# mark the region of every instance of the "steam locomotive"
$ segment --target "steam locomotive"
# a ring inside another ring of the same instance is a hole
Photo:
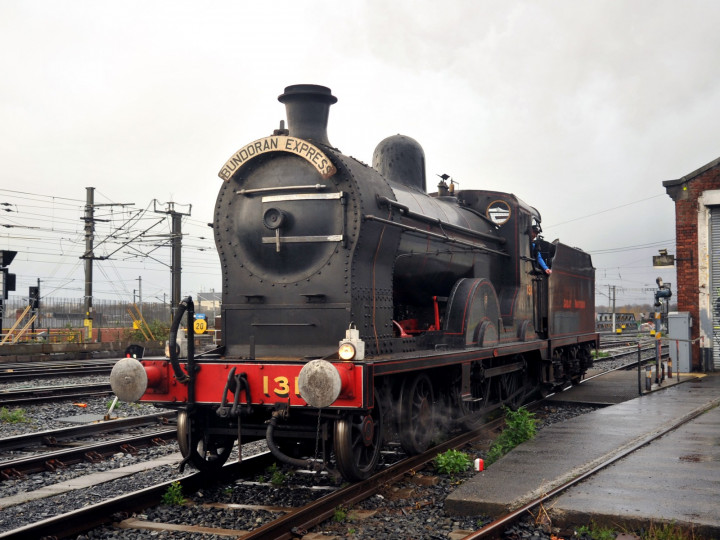
[[[548,392],[580,380],[592,363],[591,350],[599,345],[594,320],[594,270],[589,254],[556,241],[531,240],[532,226],[540,230],[541,214],[512,194],[493,191],[456,189],[453,181],[443,174],[436,193],[428,194],[423,148],[413,139],[402,135],[389,136],[375,148],[372,167],[338,151],[327,139],[329,108],[338,100],[327,87],[295,84],[277,98],[286,106],[288,125],[239,149],[223,165],[213,224],[222,271],[222,347],[195,356],[192,333],[194,306],[190,298],[183,301],[171,328],[170,358],[119,361],[110,379],[119,398],[178,408],[178,441],[186,463],[210,472],[225,464],[235,444],[265,438],[275,458],[299,467],[325,466],[352,482],[368,477],[377,466],[383,442],[395,437],[408,454],[422,453],[441,433],[454,427],[473,428],[490,412],[502,406],[518,407],[532,391]],[[179,359],[176,335],[187,313],[188,358]],[[538,268],[536,249],[553,269],[550,275]]]

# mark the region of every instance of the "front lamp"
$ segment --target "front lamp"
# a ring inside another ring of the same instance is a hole
[[[356,356],[356,351],[355,347],[352,343],[348,342],[344,342],[339,346],[338,353],[340,359],[346,361],[352,360]]]

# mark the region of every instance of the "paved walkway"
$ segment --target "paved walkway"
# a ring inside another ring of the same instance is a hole
[[[679,425],[693,415],[706,411],[697,418],[575,487],[546,506],[557,524],[608,523],[616,527],[620,524],[674,522],[694,527],[702,537],[720,537],[720,408],[720,373],[697,379],[685,378],[686,382],[578,417],[543,429],[536,438],[523,444],[459,488],[446,499],[446,511],[451,514],[471,515],[486,514],[495,517],[521,506],[629,448],[647,441],[670,425]]]

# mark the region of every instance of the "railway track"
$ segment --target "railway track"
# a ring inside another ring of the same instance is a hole
[[[168,414],[157,414],[78,426],[68,428],[9,437],[0,441],[0,451],[6,452],[13,451],[33,452],[31,456],[26,455],[0,462],[0,481],[23,477],[28,474],[65,468],[81,462],[99,462],[119,452],[135,454],[142,448],[164,445],[176,439],[176,426],[168,427]],[[109,433],[138,429],[142,427],[142,432],[131,435],[123,435],[107,438]],[[96,442],[94,438],[102,435],[106,437],[104,441]],[[67,448],[57,449],[59,445]]]
[[[0,463],[0,479],[5,480],[43,471],[51,471],[61,468],[65,468],[84,461],[99,462],[119,452],[133,454],[137,453],[140,448],[164,445],[169,441],[174,441],[176,437],[176,428],[163,428],[147,433],[117,438],[98,443],[88,444],[66,449],[52,451],[42,454],[20,458]]]
[[[294,510],[284,516],[248,533],[243,538],[247,540],[281,540],[293,538],[293,530],[305,531],[334,515],[337,507],[349,506],[376,494],[382,485],[393,482],[426,465],[439,454],[451,449],[461,448],[483,436],[489,431],[502,425],[502,419],[498,419],[476,430],[457,436],[418,455],[407,458],[374,475],[365,481],[353,484],[325,496],[299,509]]]
[[[0,407],[26,405],[36,403],[61,400],[84,400],[94,396],[105,396],[113,394],[109,383],[96,383],[94,384],[73,384],[58,386],[52,386],[34,387],[0,390]]]
[[[11,437],[0,438],[0,452],[6,452],[14,450],[32,450],[44,446],[55,446],[59,444],[65,444],[69,441],[140,427],[162,425],[167,425],[175,419],[177,413],[170,411],[148,415],[113,419],[98,423],[93,423],[52,430],[28,433]]]
[[[318,525],[332,516],[340,508],[349,508],[396,480],[404,478],[420,469],[453,441],[448,441],[445,445],[431,449],[426,456],[417,456],[418,462],[408,462],[404,465],[391,465],[366,482],[335,490],[321,497],[309,505],[298,508],[274,508],[274,512],[284,514],[277,519],[250,530],[252,526],[245,530],[243,538],[292,538],[292,531],[297,533]],[[119,497],[82,510],[78,510],[68,513],[66,517],[59,516],[1,534],[0,538],[21,538],[57,535],[58,531],[69,531],[63,534],[71,535],[87,530],[94,524],[108,523],[108,519],[119,522],[121,527],[138,529],[172,527],[161,523],[150,525],[137,517],[127,517],[130,513],[159,504],[162,497],[177,478],[137,491],[132,495]],[[266,453],[260,453],[261,457],[245,458],[242,464],[233,463],[224,468],[222,474],[224,482],[249,477],[275,461]],[[191,475],[181,480],[184,493],[191,493],[196,489],[209,490],[210,478]],[[263,502],[253,498],[253,502],[260,502],[261,506],[248,505],[248,510],[261,508]],[[238,505],[230,504],[226,510],[238,511]],[[485,431],[491,426],[482,426]]]
[[[0,534],[0,539],[17,539],[51,537],[63,538],[82,533],[109,522],[116,513],[127,514],[131,512],[143,510],[151,506],[160,504],[163,496],[174,482],[178,482],[185,493],[194,492],[205,487],[217,480],[202,473],[196,473],[186,477],[162,482],[147,488],[129,493],[79,509]],[[224,478],[236,478],[248,476],[259,468],[270,465],[274,460],[269,452],[257,454],[238,463],[231,463],[223,467],[222,474]]]
[[[626,363],[626,367],[631,367],[636,365],[637,361],[638,352],[640,352],[640,360],[643,362],[654,360],[656,355],[656,347],[653,345],[645,345],[641,343],[639,344],[627,345],[620,348],[616,347],[608,356],[601,357],[594,359],[594,365],[597,367],[614,362]],[[667,359],[669,354],[669,349],[667,345],[661,346],[661,360]]]
[[[57,361],[0,363],[0,382],[10,382],[22,380],[55,377],[97,375],[110,374],[113,366],[119,359],[100,359],[96,360],[81,360]]]
[[[376,493],[384,486],[422,467],[447,449],[466,445],[476,439],[487,435],[487,431],[497,427],[503,420],[498,419],[473,432],[460,435],[420,455],[411,457],[389,466],[364,482],[333,489],[328,493],[319,498],[311,497],[309,502],[297,508],[275,508],[275,512],[283,512],[282,516],[251,531],[243,531],[243,538],[292,538],[291,531],[306,530],[331,517],[338,507],[348,507]],[[171,480],[88,507],[1,534],[0,538],[23,538],[56,535],[63,530],[62,536],[69,536],[109,522],[115,513],[121,512],[125,514],[159,504],[163,495],[175,480]],[[262,452],[240,462],[234,462],[225,466],[219,476],[224,484],[240,478],[247,478],[274,463],[274,458],[267,452]],[[208,487],[218,479],[197,473],[179,480],[184,494]],[[130,519],[119,525],[124,528],[147,528],[149,524],[137,519]],[[158,524],[153,524],[154,528],[163,528]]]
[[[424,485],[424,481],[433,480],[434,475],[427,465],[440,453],[451,448],[465,448],[474,441],[487,438],[488,432],[497,428],[503,419],[498,419],[471,433],[465,433],[431,449],[424,453],[387,466],[365,482],[340,487],[324,475],[325,483],[316,486],[316,474],[310,475],[312,485],[299,488],[306,491],[305,502],[298,505],[278,504],[257,495],[258,481],[251,480],[275,461],[267,451],[227,465],[219,475],[222,479],[218,486],[216,478],[195,474],[178,480],[170,480],[103,502],[0,534],[0,538],[23,538],[53,535],[62,537],[75,535],[105,524],[104,534],[111,530],[130,529],[149,538],[161,531],[201,532],[211,534],[231,534],[246,539],[294,538],[310,530],[351,527],[332,522],[339,509],[354,509],[361,513],[361,501],[382,500],[378,493],[404,492],[408,483]],[[177,517],[162,519],[166,512],[153,510],[176,481],[181,484],[184,495],[189,493],[194,502],[179,508],[170,516],[185,515],[185,525],[179,525]],[[389,500],[390,508],[382,506],[378,511],[403,518],[409,514],[422,511],[422,505],[434,503],[429,500],[411,500],[399,508]],[[223,532],[222,519],[229,514],[233,516],[230,521],[250,524],[241,529],[236,526]],[[243,503],[223,502],[223,494],[237,489]],[[267,485],[265,493],[288,492],[294,489],[290,484],[279,487]],[[215,512],[216,525],[198,523],[212,520],[205,514]],[[247,518],[236,516],[240,512],[249,513]],[[203,516],[192,524],[192,516]],[[265,515],[259,524],[258,512]],[[109,522],[115,522],[108,530]]]
[[[434,448],[423,454],[388,466],[366,482],[328,489],[327,480],[323,490],[315,488],[307,503],[293,508],[286,504],[278,505],[247,493],[256,482],[248,481],[275,461],[266,451],[244,459],[242,463],[232,462],[222,469],[222,484],[212,487],[217,480],[206,475],[193,474],[181,479],[175,478],[99,503],[0,534],[0,538],[30,538],[47,536],[68,537],[115,521],[113,528],[134,529],[136,534],[146,534],[149,539],[153,533],[149,532],[181,530],[187,532],[219,533],[221,528],[201,527],[196,524],[177,525],[175,518],[172,523],[157,517],[165,512],[152,512],[147,509],[159,504],[174,482],[179,481],[184,494],[200,493],[191,497],[196,501],[189,507],[179,507],[179,511],[189,519],[198,513],[215,511],[218,517],[243,511],[255,516],[258,512],[273,513],[277,518],[266,517],[259,525],[254,517],[245,520],[253,525],[241,530],[233,528],[232,532],[244,538],[290,538],[314,527],[328,529],[328,517],[332,527],[344,527],[331,521],[338,509],[358,507],[361,501],[371,498],[376,501],[375,494],[393,492],[393,482],[406,483],[416,478],[423,479],[433,478],[418,473],[441,452],[454,447],[462,447],[478,438],[486,438],[489,430],[495,429],[502,420],[496,420],[471,433],[465,433]],[[420,512],[426,501],[410,501],[402,508],[390,507],[389,515],[400,512],[398,520],[408,513]],[[215,502],[211,494],[221,494],[239,489],[239,494],[246,504]],[[292,486],[274,487],[268,485],[269,492],[290,491]],[[145,516],[150,514],[153,523],[149,523]]]

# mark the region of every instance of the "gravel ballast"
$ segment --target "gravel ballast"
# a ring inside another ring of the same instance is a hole
[[[437,475],[430,469],[348,509],[340,509],[340,514],[317,527],[314,532],[341,538],[406,538],[421,539],[448,538],[452,531],[476,529],[489,520],[487,516],[451,517],[444,515],[443,500],[458,484],[475,474],[471,471],[451,476]],[[282,466],[280,470],[287,479],[282,486],[272,486],[267,478],[260,478],[261,484],[240,481],[185,496],[191,501],[191,506],[161,506],[146,510],[139,518],[153,521],[190,524],[243,530],[256,527],[273,518],[273,513],[264,511],[243,512],[202,507],[204,501],[282,506],[295,506],[322,495],[303,487],[291,488],[317,479],[307,480]],[[166,465],[86,489],[70,491],[58,496],[36,500],[25,504],[3,507],[0,516],[0,533],[122,494],[181,477],[178,467]],[[178,451],[176,442],[165,446],[142,450],[134,455],[119,453],[108,460],[97,463],[85,463],[29,476],[0,482],[0,498],[34,490],[100,471],[114,469],[160,457]],[[85,408],[70,401],[63,401],[23,407],[28,422],[16,423],[0,422],[0,436],[4,437],[68,426],[62,418],[89,414],[103,416],[112,398],[87,399]],[[127,539],[176,538],[215,538],[212,534],[126,530],[107,526],[87,533],[79,538]],[[539,428],[590,411],[592,407],[569,407],[552,405],[538,412]],[[120,416],[153,414],[162,410],[146,404],[123,404],[116,412]],[[550,538],[549,532],[533,526],[518,525],[517,538]],[[85,377],[72,379],[63,379],[63,383],[85,384],[94,380],[105,382],[103,377]],[[36,386],[47,386],[41,380]],[[477,456],[482,456],[482,450],[477,450]]]

